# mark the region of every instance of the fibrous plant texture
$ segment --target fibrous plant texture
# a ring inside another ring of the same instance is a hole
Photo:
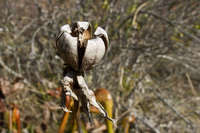
[[[70,28],[70,25],[65,25],[61,27],[61,31],[57,37],[56,42],[57,54],[64,60],[65,64],[62,83],[63,87],[63,92],[62,94],[63,98],[62,103],[62,107],[64,111],[69,112],[69,111],[65,106],[65,96],[69,95],[73,97],[77,101],[74,106],[77,106],[76,112],[80,107],[88,116],[90,121],[92,121],[90,111],[90,105],[92,105],[98,109],[101,114],[106,118],[114,122],[113,118],[108,117],[107,113],[101,104],[97,102],[93,91],[89,89],[86,83],[84,78],[84,74],[87,70],[91,70],[94,66],[98,64],[107,52],[109,42],[108,40],[108,36],[105,30],[100,27],[97,28],[93,36],[91,30],[91,24],[87,22],[75,22]]]

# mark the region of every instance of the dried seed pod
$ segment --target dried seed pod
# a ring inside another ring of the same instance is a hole
[[[76,22],[70,28],[70,25],[65,25],[61,27],[61,31],[58,37],[57,38],[56,44],[57,50],[58,55],[64,60],[65,64],[69,65],[71,68],[77,71],[84,71],[92,69],[93,67],[99,63],[106,53],[108,48],[109,40],[108,42],[108,37],[106,31],[100,27],[97,28],[94,34],[94,36],[92,39],[92,35],[91,24],[87,22]]]
[[[77,37],[73,37],[72,34],[72,33],[71,29],[69,25],[65,25],[61,27],[61,33],[58,35],[56,43],[57,53],[64,61],[67,65],[69,65],[76,70],[78,65],[78,61],[77,48],[78,39]]]
[[[109,43],[107,33],[100,27],[98,27],[95,32],[95,34],[94,32],[95,38],[93,39],[88,40],[87,45],[85,52],[85,54],[83,58],[83,63],[82,61],[83,65],[82,66],[84,70],[89,70],[95,66],[95,65],[99,63],[106,53],[107,52],[108,44]]]

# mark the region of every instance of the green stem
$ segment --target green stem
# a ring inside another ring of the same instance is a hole
[[[104,105],[105,105],[105,108],[107,112],[109,117],[112,118],[112,111],[113,105],[112,101],[108,100],[110,101],[106,101]],[[110,120],[107,119],[106,122],[108,133],[114,133],[113,124]]]

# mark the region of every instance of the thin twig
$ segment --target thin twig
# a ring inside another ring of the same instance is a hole
[[[8,67],[3,61],[1,57],[0,58],[0,65],[7,71],[13,75],[17,77],[22,78],[22,75],[18,73],[17,73]]]
[[[195,40],[200,43],[200,39],[196,36],[194,34],[190,33],[189,32],[184,29],[186,28],[181,27],[180,23],[179,25],[169,20],[168,19],[158,15],[155,13],[148,11],[142,11],[140,12],[145,13],[159,19],[163,21],[164,22],[165,22],[170,25],[176,28],[177,28],[178,31]]]
[[[27,29],[31,27],[31,25],[38,19],[33,19],[31,22],[24,26],[22,30],[18,32],[18,35],[17,33],[14,39],[14,41],[18,39],[18,37],[20,37]]]
[[[123,119],[126,115],[131,113],[132,112],[134,111],[132,109],[128,109],[128,110],[124,112],[117,118],[116,117],[116,122],[117,122]]]
[[[36,35],[40,32],[41,29],[46,28],[46,27],[51,21],[52,20],[47,20],[43,25],[36,29],[36,30],[33,34],[31,44],[31,51],[30,55],[33,56],[31,55],[35,56],[36,53],[35,42]]]
[[[146,118],[139,116],[138,117],[137,115],[136,120],[142,121],[141,122],[149,128],[154,132],[156,133],[160,133],[160,132],[154,125],[152,121],[146,119]]]
[[[137,29],[138,25],[136,21],[136,19],[138,15],[138,14],[142,8],[146,6],[147,5],[149,1],[148,1],[144,3],[139,6],[135,12],[134,15],[132,23],[132,26]]]
[[[40,94],[41,96],[42,92],[37,91],[33,85],[25,78],[19,73],[16,72],[7,66],[4,62],[0,56],[0,64],[6,71],[10,73],[16,77],[21,78],[23,79],[23,83],[27,85],[29,87],[33,89],[29,89],[29,91],[34,93],[39,94]]]
[[[188,125],[193,129],[194,126],[193,125],[191,121],[187,119],[180,113],[171,105],[157,92],[156,93],[155,89],[150,88],[152,91],[153,89],[154,94],[157,96],[160,101],[161,101],[170,109],[179,117]]]
[[[120,70],[120,74],[119,83],[120,89],[123,89],[123,84],[124,72],[124,67],[121,67]]]
[[[194,96],[198,95],[197,94],[197,93],[194,87],[190,77],[188,73],[186,73],[186,76],[191,89]]]
[[[152,131],[156,133],[160,133],[160,131],[153,125],[155,125],[153,121],[152,120],[148,120],[143,116],[139,115],[141,114],[135,113],[138,111],[132,108],[131,108],[129,109],[123,113],[122,113],[121,117],[120,115],[117,119],[116,118],[117,122],[128,114],[131,113],[133,113],[135,118],[136,118],[136,120],[140,121],[146,126],[152,130]]]
[[[173,61],[182,65],[186,68],[199,74],[200,74],[200,72],[198,70],[200,69],[196,69],[194,68],[190,65],[178,59],[177,59],[174,57],[166,55],[157,55],[158,58],[168,59],[167,60]]]

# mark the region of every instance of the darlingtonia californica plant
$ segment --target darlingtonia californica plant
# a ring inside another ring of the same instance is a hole
[[[100,27],[97,28],[92,36],[92,28],[90,23],[86,22],[76,22],[71,26],[67,24],[61,27],[60,32],[57,38],[56,43],[57,53],[63,60],[65,64],[62,83],[63,87],[63,91],[62,96],[63,94],[62,106],[64,111],[70,112],[65,105],[65,96],[69,95],[73,97],[76,101],[74,106],[81,107],[83,111],[87,114],[91,121],[90,108],[89,110],[90,105],[95,106],[103,116],[112,121],[114,121],[107,114],[107,113],[101,104],[97,102],[93,91],[89,89],[84,79],[84,73],[92,68],[99,63],[106,53],[108,48],[109,43],[107,34],[105,30]]]

